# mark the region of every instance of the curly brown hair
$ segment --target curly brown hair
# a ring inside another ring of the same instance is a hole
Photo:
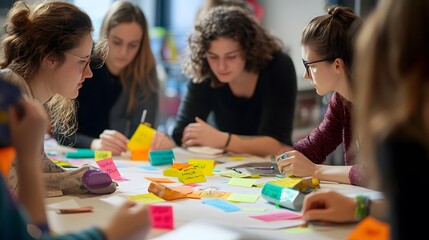
[[[223,85],[214,74],[207,61],[206,54],[210,47],[211,42],[221,37],[232,39],[239,42],[246,62],[245,67],[246,71],[257,73],[271,61],[273,52],[281,51],[283,46],[282,42],[277,38],[271,35],[261,26],[244,9],[234,6],[219,6],[210,10],[205,18],[198,22],[194,29],[194,32],[189,36],[188,41],[183,72],[185,75],[191,78],[193,82],[199,83],[205,81],[211,81],[212,86],[219,86]]]

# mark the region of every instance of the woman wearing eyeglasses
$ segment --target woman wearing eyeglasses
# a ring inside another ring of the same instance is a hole
[[[301,176],[312,176],[322,180],[358,185],[366,185],[366,178],[362,166],[356,164],[355,155],[359,145],[357,140],[352,135],[351,117],[353,96],[351,86],[352,76],[350,71],[353,58],[353,45],[354,37],[361,20],[349,7],[331,6],[327,14],[319,16],[311,20],[303,30],[301,42],[303,62],[305,67],[304,78],[309,80],[319,95],[323,96],[333,92],[323,120],[307,137],[295,143],[292,147],[286,146],[277,157],[279,170],[288,175]],[[327,156],[341,144],[343,144],[344,156],[344,166],[335,166],[323,165]]]
[[[21,87],[23,93],[43,104],[49,113],[51,129],[64,134],[68,134],[74,132],[75,116],[75,108],[73,100],[78,96],[79,90],[86,79],[91,78],[93,74],[89,66],[91,52],[93,48],[92,32],[93,28],[89,16],[71,4],[65,4],[58,2],[40,4],[35,8],[30,8],[19,0],[9,12],[2,44],[2,54],[0,58],[1,74],[9,81]],[[87,164],[72,170],[67,170],[56,164],[40,148],[40,154],[34,158],[41,160],[44,175],[45,185],[49,193],[62,194],[85,193],[89,192],[108,193],[115,191],[116,185],[108,175]],[[11,190],[15,193],[20,184],[17,173],[18,166],[15,160],[9,173],[9,182]],[[102,179],[109,187],[103,190],[96,186],[85,185],[82,178],[87,171],[94,173],[89,181]],[[99,44],[94,51],[100,53],[105,52],[104,44]]]
[[[292,144],[291,138],[297,89],[296,75],[293,63],[289,56],[282,52],[281,44],[274,37],[269,35],[243,8],[228,6],[218,6],[210,10],[204,19],[198,22],[192,35],[189,40],[189,54],[185,64],[185,72],[192,79],[189,83],[186,95],[182,100],[173,134],[176,144],[186,147],[193,146],[208,146],[238,153],[247,153],[262,156],[272,155],[284,144]],[[278,106],[282,106],[280,112]]]
[[[61,144],[81,148],[90,148],[94,150],[105,150],[117,155],[127,151],[127,142],[139,125],[144,111],[146,112],[145,122],[156,128],[159,109],[159,81],[157,75],[155,59],[151,51],[147,21],[141,9],[133,3],[125,1],[117,1],[111,7],[104,18],[100,32],[100,39],[108,39],[109,51],[104,64],[96,56],[92,56],[92,62],[93,79],[84,84],[77,99],[78,104],[77,119],[78,125],[77,133],[72,136],[55,136]],[[152,144],[152,149],[164,149],[173,147],[174,143],[163,133],[156,132]]]

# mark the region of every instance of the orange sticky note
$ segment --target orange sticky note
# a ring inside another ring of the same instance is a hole
[[[173,212],[172,206],[164,206],[150,205],[149,207],[150,211],[150,215],[152,226],[153,228],[170,229],[174,229],[174,225]]]
[[[7,176],[11,167],[12,163],[15,158],[16,152],[14,147],[3,147],[5,148],[0,148],[0,170],[3,175],[3,176]]]
[[[148,161],[149,157],[148,152],[149,154],[149,147],[140,147],[142,148],[132,149],[131,150],[131,160],[139,160]]]
[[[144,177],[147,179],[153,182],[164,183],[173,183],[175,182],[167,178],[163,178],[151,177]]]
[[[367,217],[361,221],[356,227],[348,238],[348,240],[387,240],[391,238],[389,236],[390,228],[389,224],[380,221],[372,217]]]

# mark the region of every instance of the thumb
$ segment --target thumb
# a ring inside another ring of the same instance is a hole
[[[201,124],[205,124],[206,122],[200,118],[199,117],[195,117],[196,122]]]

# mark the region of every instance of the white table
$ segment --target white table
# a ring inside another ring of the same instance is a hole
[[[127,196],[147,193],[150,182],[144,177],[163,177],[163,170],[170,165],[156,166],[157,170],[145,170],[142,166],[150,166],[149,161],[131,161],[124,157],[115,157],[114,160],[122,176],[131,181],[120,182],[117,191],[108,195],[69,195],[52,198],[46,198],[48,220],[52,230],[58,233],[62,233],[84,229],[91,226],[100,226],[110,219],[119,205]],[[344,225],[316,226],[305,229],[284,228],[301,224],[303,220],[289,220],[272,222],[268,223],[248,217],[254,215],[259,215],[287,210],[283,208],[276,208],[274,204],[268,203],[261,195],[256,203],[237,203],[238,207],[253,208],[266,208],[266,212],[254,212],[244,211],[225,213],[215,208],[205,205],[198,199],[184,199],[159,203],[173,206],[175,225],[176,229],[193,221],[208,221],[226,224],[233,229],[242,230],[251,234],[260,234],[268,239],[346,239],[355,225]],[[181,148],[175,148],[174,151],[177,162],[187,162],[188,158],[199,159],[212,159],[223,162],[216,165],[215,169],[225,170],[225,167],[237,165],[246,162],[258,162],[270,160],[253,156],[244,156],[245,160],[241,161],[230,160],[228,155],[224,155],[214,158],[204,155],[193,154]],[[261,188],[245,188],[226,185],[230,179],[216,175],[207,177],[207,182],[202,183],[198,188],[212,188],[222,191],[240,193],[260,193]],[[334,189],[346,195],[361,194],[372,194],[377,192],[372,190],[350,185],[322,182],[320,187]],[[89,213],[71,214],[57,214],[54,209],[60,207],[89,206],[94,206],[94,211]],[[152,229],[149,235],[150,240],[169,232],[166,230]],[[257,183],[262,183],[276,178],[273,177],[264,177],[257,180]],[[175,177],[166,177],[178,182],[174,186],[182,185]],[[93,159],[83,160],[95,165]],[[187,240],[191,239],[192,236],[188,236]],[[200,235],[194,239],[200,239]]]

